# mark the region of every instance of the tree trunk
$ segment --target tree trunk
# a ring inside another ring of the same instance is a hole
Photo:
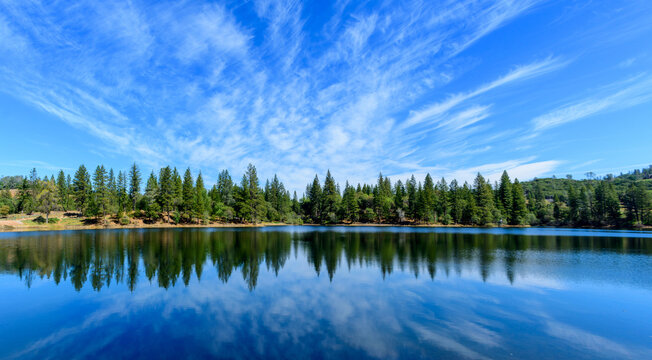
[[[46,224],[49,224],[49,212],[47,212],[46,215]]]

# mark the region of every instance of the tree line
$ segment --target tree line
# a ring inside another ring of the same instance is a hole
[[[639,179],[641,172],[625,175],[580,181],[570,179],[546,179],[547,184],[537,179],[523,184],[517,179],[511,180],[506,170],[494,185],[478,173],[472,184],[455,180],[448,182],[443,178],[436,182],[428,173],[421,182],[412,176],[406,181],[392,181],[381,173],[375,184],[345,184],[343,191],[328,170],[322,184],[317,174],[299,199],[296,192],[290,193],[276,175],[261,186],[255,166],[249,164],[239,183],[235,182],[227,170],[220,171],[216,184],[206,188],[201,172],[194,176],[188,167],[183,174],[167,165],[157,173],[151,172],[144,183],[139,167],[134,163],[128,171],[115,172],[99,164],[92,173],[82,164],[73,175],[60,171],[57,176],[39,178],[34,168],[27,177],[11,180],[19,183],[14,195],[7,189],[0,191],[0,215],[41,212],[48,223],[50,213],[57,210],[76,213],[88,219],[101,222],[114,221],[126,225],[137,219],[152,223],[159,221],[177,224],[242,223],[279,222],[294,224],[388,223],[393,224],[498,225],[611,226],[619,227],[652,223],[652,201],[646,178]],[[649,174],[648,168],[642,174]]]

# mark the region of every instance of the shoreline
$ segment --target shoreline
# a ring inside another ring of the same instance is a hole
[[[214,223],[205,225],[197,224],[172,224],[166,223],[121,225],[117,224],[103,225],[73,225],[53,224],[31,225],[7,225],[2,223],[8,221],[0,221],[0,233],[21,232],[58,231],[93,230],[137,229],[139,229],[207,228],[253,228],[291,226],[322,227],[399,227],[422,228],[480,228],[484,229],[499,228],[533,228],[533,226],[527,225],[504,225],[500,226],[492,225],[487,226],[469,225],[417,224],[359,223],[325,224],[311,224],[261,223],[254,224],[238,223]],[[537,228],[583,229],[612,230],[652,231],[652,226],[644,226],[636,228],[590,227],[548,226],[538,226]]]

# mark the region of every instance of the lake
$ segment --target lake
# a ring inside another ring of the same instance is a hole
[[[287,227],[260,228],[99,230],[15,233],[0,233],[0,358],[266,358],[346,358],[413,359],[417,358],[520,359],[599,358],[652,359],[652,232],[555,229],[474,229],[382,227]]]

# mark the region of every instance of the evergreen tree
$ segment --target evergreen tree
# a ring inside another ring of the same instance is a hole
[[[464,200],[461,194],[457,180],[453,179],[450,184],[449,189],[449,202],[451,218],[454,223],[460,224],[464,221],[462,219],[465,205]]]
[[[117,184],[114,172],[112,168],[108,171],[107,182],[107,191],[108,189],[107,195],[108,199],[107,200],[107,212],[110,212],[117,208],[118,192]]]
[[[554,195],[553,206],[553,215],[556,222],[558,224],[563,222],[562,208],[562,204],[560,198],[557,194]]]
[[[417,217],[417,204],[418,200],[417,193],[417,183],[413,174],[410,179],[406,183],[406,188],[408,200],[408,204],[407,213],[409,218],[416,219]]]
[[[118,174],[117,185],[117,199],[118,211],[117,211],[120,216],[126,212],[128,208],[130,201],[127,191],[127,182],[125,173],[120,170]]]
[[[478,173],[475,180],[474,184],[476,199],[478,220],[480,225],[485,225],[494,222],[494,212],[495,208],[494,201],[494,195],[490,184]]]
[[[617,225],[620,220],[620,203],[613,185],[604,181],[600,181],[594,190],[595,205],[594,208],[594,221],[600,225]]]
[[[69,189],[67,185],[65,173],[61,169],[58,174],[56,185],[57,189],[57,202],[62,208],[64,212],[68,210],[68,205]]]
[[[90,176],[84,165],[80,165],[78,169],[75,174],[73,182],[73,188],[72,190],[75,203],[79,212],[85,214],[87,210],[91,195],[92,191]]]
[[[355,222],[359,219],[359,206],[357,197],[355,189],[346,181],[345,188],[342,200],[341,208],[342,212],[341,216],[343,220]]]
[[[141,178],[140,171],[135,162],[130,169],[129,178],[129,196],[131,200],[132,206],[132,210],[136,210],[136,205],[140,192]]]
[[[434,208],[436,220],[443,224],[447,224],[451,222],[452,218],[450,215],[449,189],[446,180],[442,178],[435,187],[435,201]]]
[[[173,170],[172,176],[174,185],[174,191],[173,208],[177,211],[182,211],[183,203],[183,181],[176,167]]]
[[[322,199],[321,214],[321,223],[330,223],[337,221],[336,213],[337,214],[340,201],[340,195],[336,188],[335,181],[331,175],[330,171],[327,171],[321,198]]]
[[[435,196],[434,183],[430,174],[427,174],[425,178],[423,186],[422,213],[421,219],[428,222],[434,221],[434,207],[436,199]]]
[[[259,182],[256,169],[252,164],[249,164],[247,170],[242,179],[239,198],[235,203],[239,210],[238,212],[243,219],[255,223],[264,219],[266,210],[264,196],[259,186]]]
[[[235,202],[234,193],[234,185],[230,175],[227,170],[223,170],[218,177],[217,189],[220,197],[220,201],[224,203],[227,206],[233,207]]]
[[[373,192],[373,204],[374,210],[376,214],[376,219],[380,222],[387,221],[391,217],[391,213],[393,202],[391,186],[391,183],[388,178],[384,178],[381,172],[379,175],[378,182]]]
[[[182,187],[182,212],[185,214],[190,214],[194,207],[195,203],[195,190],[193,178],[191,172],[191,171],[188,167],[184,174],[183,182]]]
[[[572,182],[569,182],[567,191],[568,195],[568,199],[567,202],[569,209],[568,219],[570,223],[575,224],[579,223],[579,195]]]
[[[394,203],[393,205],[396,212],[396,219],[400,222],[404,222],[407,214],[406,211],[408,207],[408,198],[406,189],[401,180],[398,180],[394,187]]]
[[[578,197],[578,201],[579,217],[578,221],[580,225],[589,225],[591,221],[592,207],[592,202],[590,196],[590,192],[585,186],[581,186]]]
[[[624,203],[629,221],[639,225],[643,224],[646,217],[648,217],[652,206],[652,199],[641,183],[632,183],[627,189],[624,198]]]
[[[201,172],[200,172],[197,177],[195,189],[194,206],[193,211],[198,220],[201,221],[205,214],[208,206],[208,198],[206,189],[204,184],[203,179]]]
[[[160,207],[156,200],[158,198],[159,188],[157,179],[153,171],[150,175],[147,182],[145,192],[143,199],[143,205],[141,208],[146,211],[147,217],[151,220],[156,220],[160,215],[161,208]]]
[[[159,181],[159,189],[158,194],[157,201],[163,212],[167,213],[169,223],[171,219],[170,214],[172,208],[174,196],[175,189],[174,184],[172,177],[172,172],[170,167],[166,166],[160,170],[158,181]]]
[[[322,208],[322,192],[320,183],[317,175],[316,174],[312,184],[307,190],[309,206],[310,207],[309,214],[312,219],[312,223],[317,223],[321,220]]]
[[[516,178],[512,187],[512,207],[510,224],[515,225],[520,225],[524,223],[526,219],[527,215],[527,210],[526,201],[523,188],[518,180]]]
[[[97,208],[98,212],[97,215],[101,214],[103,219],[106,216],[107,208],[109,205],[109,192],[107,184],[108,180],[106,170],[103,165],[97,167],[93,176],[94,196],[94,204]]]
[[[498,189],[499,208],[505,218],[510,224],[514,222],[512,219],[513,215],[512,211],[513,207],[512,203],[513,201],[513,194],[511,181],[508,175],[507,171],[504,171],[501,177],[500,182]]]
[[[299,201],[297,195],[297,194],[295,190],[293,195],[292,202],[292,211],[297,215],[301,215],[301,210]]]

